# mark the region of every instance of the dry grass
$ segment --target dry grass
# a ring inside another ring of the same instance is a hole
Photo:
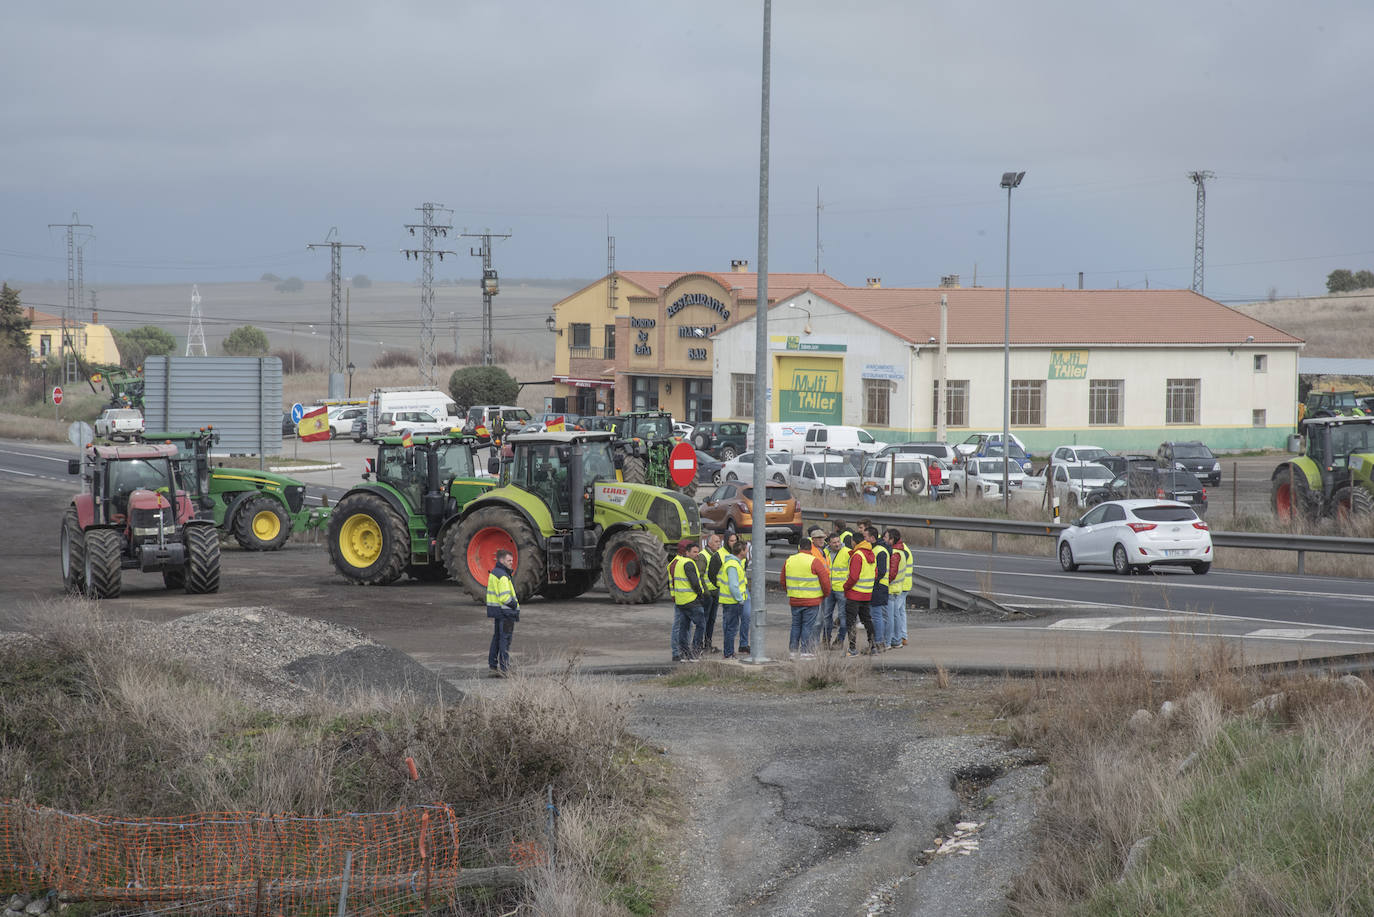
[[[1307,357],[1365,357],[1374,350],[1374,292],[1366,291],[1355,294],[1339,294],[1247,304],[1235,307],[1240,311],[1298,337],[1307,342],[1301,354]]]
[[[414,367],[397,366],[385,369],[371,368],[360,368],[353,374],[352,389],[354,399],[366,399],[374,387],[414,387],[423,385],[419,370]],[[328,373],[324,371],[283,375],[283,401],[287,405],[297,402],[308,404],[326,397],[328,392]],[[537,382],[551,379],[554,369],[552,359],[522,353],[513,361],[502,366],[519,382]],[[526,385],[521,390],[517,404],[533,412],[543,412],[545,396],[553,394],[553,385]],[[449,378],[454,367],[440,368],[438,389],[447,391]]]

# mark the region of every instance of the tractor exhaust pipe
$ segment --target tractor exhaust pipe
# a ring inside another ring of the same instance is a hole
[[[575,533],[581,533],[586,529],[584,464],[585,458],[585,446],[580,440],[572,443],[569,481],[570,485],[570,514],[571,530]]]

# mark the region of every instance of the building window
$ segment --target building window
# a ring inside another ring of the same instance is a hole
[[[591,327],[589,323],[571,323],[569,326],[571,339],[570,347],[575,350],[585,350],[590,349],[591,345],[590,340],[590,329]]]
[[[685,405],[686,421],[693,424],[712,420],[712,384],[710,379],[695,379],[687,381],[687,389]]]
[[[1167,379],[1166,384],[1166,424],[1198,424],[1198,395],[1200,379]]]
[[[863,422],[867,425],[884,426],[890,425],[890,405],[892,389],[891,383],[887,380],[863,379],[865,409]]]
[[[1267,426],[1267,411],[1264,409],[1254,409],[1252,412],[1252,426],[1256,428],[1263,428]]]
[[[1267,354],[1257,354],[1253,356],[1253,368],[1255,373],[1267,373]]]
[[[1122,421],[1122,395],[1124,388],[1124,380],[1089,380],[1089,425],[1120,425]]]
[[[40,347],[39,352],[40,356],[46,356],[52,353],[52,336],[48,334],[40,335]]]
[[[968,425],[969,380],[945,380],[946,402],[946,425],[960,427]],[[932,425],[938,425],[938,400],[939,384],[938,379],[933,385],[932,403],[933,407]]]
[[[1045,380],[1012,380],[1011,389],[1010,424],[1020,426],[1044,426]]]
[[[609,360],[615,358],[615,324],[606,324],[604,327],[604,358]]]
[[[657,377],[635,376],[632,383],[632,411],[655,411],[659,409],[658,383]]]
[[[755,375],[735,373],[732,377],[732,387],[733,391],[732,404],[732,416],[737,418],[752,417],[754,412],[753,404]]]

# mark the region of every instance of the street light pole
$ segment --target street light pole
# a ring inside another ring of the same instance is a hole
[[[1011,190],[1019,186],[1026,172],[1004,172],[999,185],[1007,190],[1006,247],[1006,263],[1004,309],[1004,369],[1002,446],[1004,458],[1002,488],[1004,511],[1009,514],[1010,408],[1010,375],[1009,356],[1010,334],[1010,240],[1011,218]]]

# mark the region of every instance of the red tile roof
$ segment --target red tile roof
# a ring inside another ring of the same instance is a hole
[[[687,276],[702,276],[712,279],[727,289],[739,288],[741,298],[757,299],[757,272],[661,271],[618,271],[619,276],[638,286],[651,296],[656,296],[659,290]],[[775,300],[783,294],[809,288],[815,290],[844,289],[845,283],[825,274],[809,273],[770,273],[768,274],[769,298]]]
[[[30,327],[35,328],[60,328],[62,324],[62,316],[54,315],[33,309],[30,317],[30,307],[26,307],[23,314],[32,318]],[[84,324],[79,319],[77,325]]]

